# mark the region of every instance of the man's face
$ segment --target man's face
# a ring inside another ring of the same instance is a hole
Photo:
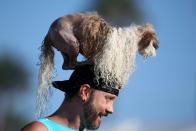
[[[98,129],[101,123],[101,118],[102,116],[106,116],[111,113],[113,112],[113,103],[116,97],[115,95],[101,91],[97,90],[94,90],[94,91],[89,98],[87,103],[85,103],[84,108],[84,123],[85,127],[89,129],[93,130]]]

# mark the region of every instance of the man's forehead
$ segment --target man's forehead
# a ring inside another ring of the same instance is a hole
[[[116,97],[117,99],[117,96],[113,94],[100,90],[97,90],[97,91],[105,96],[111,97],[115,99]]]

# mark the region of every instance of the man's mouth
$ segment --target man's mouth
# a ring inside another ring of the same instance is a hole
[[[106,114],[100,114],[102,113],[98,114],[98,115],[100,118],[101,120],[102,116],[108,117],[106,116],[108,116],[107,112]]]
[[[107,113],[102,116],[108,117],[107,116],[109,115]]]
[[[101,119],[102,115],[101,114],[98,115]]]

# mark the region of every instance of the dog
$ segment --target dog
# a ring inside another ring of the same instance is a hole
[[[114,72],[112,76],[117,77],[121,78],[122,77],[127,78],[128,76],[128,72],[132,71],[134,67],[135,54],[138,52],[146,58],[150,56],[156,56],[156,50],[158,47],[158,41],[155,32],[151,24],[141,25],[131,25],[127,27],[117,27],[113,26],[108,23],[100,16],[96,13],[90,13],[78,13],[66,15],[59,18],[54,21],[51,25],[48,32],[43,41],[41,48],[41,52],[40,59],[41,63],[40,72],[39,76],[42,81],[41,83],[50,83],[52,78],[52,74],[54,67],[54,52],[53,47],[60,51],[63,57],[64,61],[61,69],[67,70],[74,69],[85,64],[95,64],[95,72],[103,77],[108,77],[107,71]],[[86,60],[79,62],[77,61],[77,57],[80,52],[86,59]],[[119,63],[121,63],[121,73],[119,73]],[[127,73],[124,77],[122,71]],[[118,80],[122,82],[127,80]],[[125,67],[126,71],[122,70]]]
[[[93,63],[94,59],[94,56],[102,50],[108,35],[109,34],[111,33],[113,28],[116,28],[107,23],[106,21],[97,14],[95,13],[75,13],[77,14],[72,14],[64,16],[61,17],[57,19],[52,23],[46,36],[43,41],[42,50],[44,58],[51,57],[48,59],[54,59],[52,58],[53,56],[53,52],[52,47],[54,47],[61,52],[62,56],[63,56],[64,60],[62,68],[66,70],[69,69],[73,69],[76,67],[84,64]],[[138,34],[141,35],[141,39],[139,43],[138,44],[138,50],[140,54],[145,55],[146,55],[145,50],[149,45],[151,41],[153,46],[156,50],[158,48],[158,44],[155,33],[150,25],[146,25],[142,26],[138,26]],[[77,61],[77,57],[80,52],[87,60],[85,61],[79,62]]]

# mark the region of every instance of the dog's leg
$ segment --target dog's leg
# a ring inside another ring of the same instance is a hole
[[[79,45],[78,41],[73,34],[72,31],[71,31],[67,28],[66,30],[65,28],[57,32],[55,32],[55,36],[53,40],[53,45],[56,49],[60,51],[64,59],[64,62],[62,68],[65,69],[71,69],[75,68],[77,62],[77,58],[79,51]]]
[[[68,70],[73,68],[69,67],[69,59],[68,55],[62,52],[61,53],[62,55],[64,60],[63,62],[62,69],[64,70]]]
[[[77,61],[77,57],[79,52],[79,43],[77,39],[75,37],[72,32],[65,32],[64,30],[59,32],[64,41],[64,45],[63,45],[65,50],[64,51],[63,53],[66,54],[66,58],[64,54],[64,62],[63,69],[74,69],[76,65]],[[66,64],[64,63],[69,62]],[[66,67],[67,66],[69,67]]]

